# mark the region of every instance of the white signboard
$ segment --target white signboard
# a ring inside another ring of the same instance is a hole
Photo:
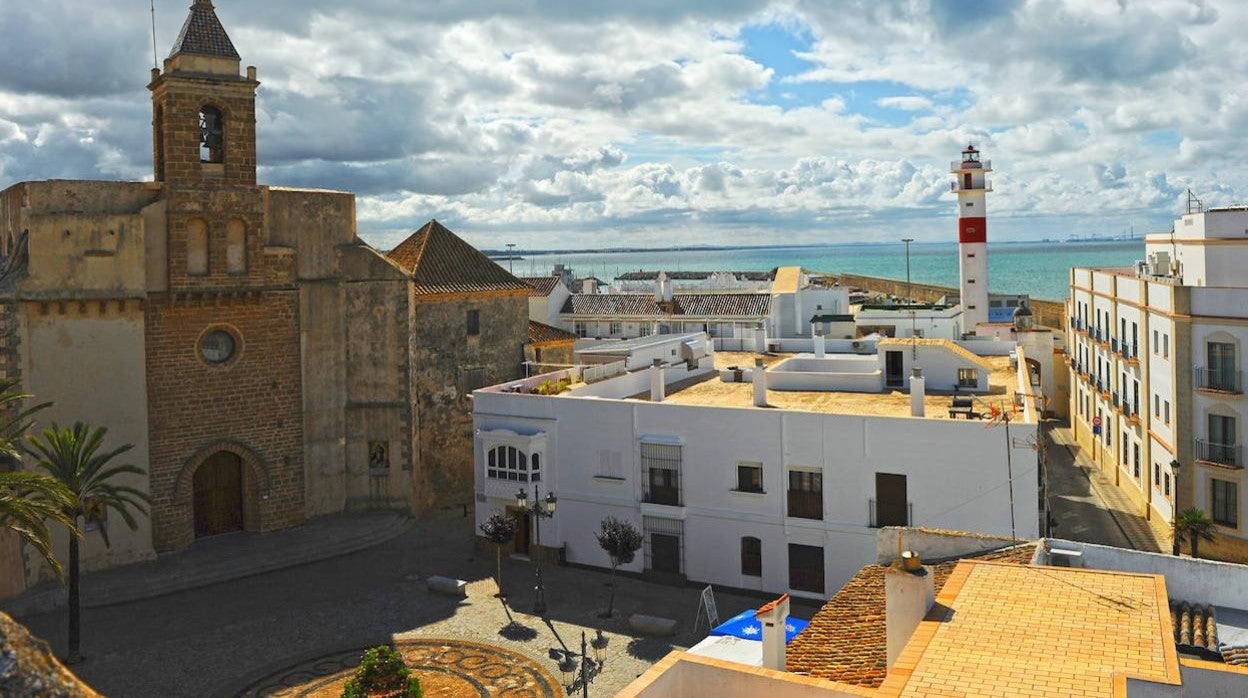
[[[719,619],[713,592],[712,586],[708,585],[701,593],[702,603],[705,609],[710,628],[716,627],[719,623]]]

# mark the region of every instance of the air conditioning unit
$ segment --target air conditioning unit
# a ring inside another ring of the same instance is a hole
[[[1158,276],[1167,276],[1170,270],[1170,260],[1169,253],[1164,251],[1157,251],[1150,256],[1151,268],[1151,274]]]
[[[1084,567],[1081,551],[1054,548],[1049,551],[1049,565],[1056,567],[1079,568]]]

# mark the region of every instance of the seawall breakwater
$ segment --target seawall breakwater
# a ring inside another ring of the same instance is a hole
[[[842,273],[840,274],[825,274],[825,276],[837,279],[842,286],[902,297],[906,296],[908,291],[917,300],[924,302],[933,302],[946,295],[958,293],[958,289],[944,286],[920,283],[907,284],[906,280],[901,280]],[[1032,298],[1029,303],[1037,323],[1048,327],[1062,328],[1064,320],[1064,304],[1059,301]]]

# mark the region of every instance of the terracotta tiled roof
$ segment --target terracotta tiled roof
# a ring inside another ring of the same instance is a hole
[[[515,277],[475,248],[433,219],[388,253],[387,257],[412,276],[416,294],[468,293],[515,290],[528,292],[531,287]]]
[[[886,675],[887,643],[885,620],[885,565],[871,565],[863,568],[813,616],[809,624],[787,647],[787,670],[826,679],[870,687],[879,687]],[[1034,543],[972,556],[966,558],[1029,564],[1035,552]],[[957,559],[933,564],[937,594],[956,566]]]
[[[575,342],[578,337],[574,334],[553,326],[548,325],[540,322],[530,320],[529,324],[528,333],[529,342],[535,344],[553,342]]]
[[[522,281],[531,287],[529,294],[532,297],[545,297],[550,295],[560,282],[560,278],[555,276],[542,276],[540,277],[517,277]]]
[[[573,294],[565,303],[561,312],[565,314],[613,316],[639,316],[678,315],[705,317],[763,317],[769,313],[771,296],[764,293],[691,293],[674,295],[672,303],[659,305],[651,294]]]
[[[1174,634],[1174,640],[1178,649],[1186,653],[1196,654],[1209,659],[1221,658],[1226,664],[1248,666],[1248,645],[1235,645],[1223,644],[1219,639],[1217,625],[1217,611],[1213,605],[1192,604],[1185,601],[1171,601],[1170,608]]]
[[[240,57],[215,13],[211,0],[195,0],[170,54],[170,57],[181,53],[239,59]]]

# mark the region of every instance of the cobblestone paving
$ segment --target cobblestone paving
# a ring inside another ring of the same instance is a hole
[[[495,598],[493,552],[473,552],[471,519],[457,518],[421,522],[403,535],[368,550],[310,564],[131,603],[83,611],[83,653],[88,658],[73,670],[104,695],[134,697],[230,696],[306,662],[385,643],[428,638],[448,638],[498,647],[522,655],[558,677],[551,650],[580,649],[580,631],[602,629],[610,640],[604,670],[590,686],[591,696],[613,695],[674,648],[688,647],[706,634],[692,634],[699,589],[671,587],[621,576],[614,619],[598,618],[607,598],[607,572],[555,566],[543,567],[549,612],[544,619],[528,612],[533,604],[533,566],[527,561],[503,559],[503,583],[510,596],[510,609]],[[638,638],[627,629],[627,616],[637,612],[677,619],[678,635],[668,638]],[[65,613],[59,612],[20,619],[62,656],[65,649]],[[467,600],[430,594],[424,580],[434,574],[470,581]],[[721,619],[760,605],[764,597],[716,592]],[[818,605],[794,602],[793,615],[808,619]]]
[[[544,668],[523,655],[493,646],[456,639],[434,638],[400,641],[395,645],[421,683],[424,698],[468,698],[475,695],[484,698],[501,695],[517,698],[553,698],[563,693],[557,679]],[[342,695],[344,685],[352,677],[365,647],[300,663],[245,689],[241,694],[249,698],[263,696],[278,698],[314,697],[337,698]]]

